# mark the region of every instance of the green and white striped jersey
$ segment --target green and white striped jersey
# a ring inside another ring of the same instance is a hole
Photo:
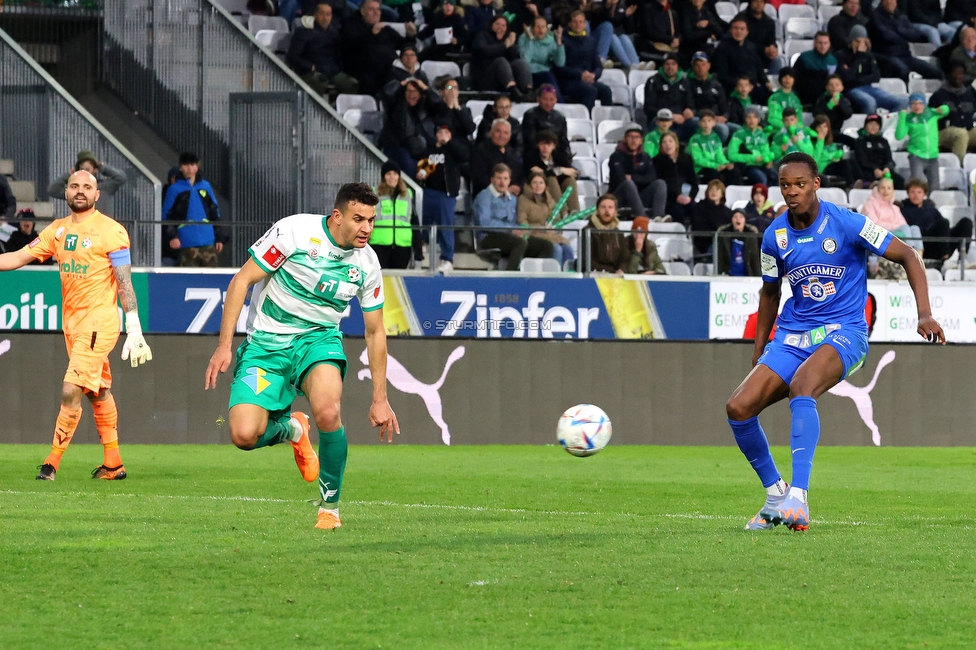
[[[271,275],[263,288],[255,285],[248,320],[248,337],[257,332],[278,335],[294,335],[320,329],[337,327],[350,301],[357,296],[364,313],[383,308],[384,296],[380,265],[374,252],[368,245],[361,249],[340,247],[329,233],[325,215],[297,214],[278,221],[256,242],[249,248],[249,254],[256,264]]]

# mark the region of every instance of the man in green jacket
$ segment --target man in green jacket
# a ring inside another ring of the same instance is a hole
[[[900,111],[895,135],[896,139],[908,138],[907,148],[912,179],[926,178],[932,191],[940,189],[938,154],[938,121],[948,115],[950,108],[946,105],[935,108],[926,107],[924,94],[916,92],[911,94],[909,111]]]
[[[795,152],[802,152],[812,156],[814,152],[814,147],[811,138],[816,137],[816,133],[799,123],[796,110],[792,108],[786,108],[782,114],[783,127],[773,135],[771,143],[772,152],[777,161],[781,159],[787,154]]]
[[[793,67],[783,67],[779,73],[780,89],[771,95],[767,105],[768,109],[767,121],[769,125],[767,130],[771,133],[777,132],[783,128],[783,111],[788,108],[793,108],[797,115],[802,115],[803,108],[801,100],[793,91],[795,79]]]
[[[733,134],[730,140],[728,148],[728,158],[734,164],[749,184],[761,184],[771,186],[778,185],[778,175],[772,164],[775,157],[769,145],[768,137],[764,129],[760,125],[760,108],[755,105],[750,105],[745,108],[744,126]]]
[[[713,111],[704,108],[699,114],[699,131],[689,139],[688,150],[692,158],[695,170],[701,183],[707,183],[714,179],[719,179],[726,185],[739,185],[742,181],[741,175],[725,154],[720,137],[713,132],[715,117]]]

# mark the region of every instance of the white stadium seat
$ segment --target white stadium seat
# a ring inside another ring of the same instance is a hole
[[[643,87],[649,78],[657,74],[656,70],[652,71],[644,70],[630,70],[628,77],[628,84],[630,87],[635,89],[639,87]]]
[[[525,273],[558,273],[563,270],[558,261],[552,258],[529,258],[527,257],[522,259],[519,265],[519,271]]]
[[[556,104],[555,109],[563,114],[566,119],[575,119],[590,120],[590,112],[583,104]]]
[[[457,78],[461,76],[461,71],[459,67],[456,63],[447,61],[438,61],[428,60],[421,63],[421,71],[425,73],[432,85],[437,77],[448,76]]]
[[[612,68],[610,69],[604,69],[599,79],[599,81],[605,84],[609,84],[614,83],[629,86],[628,78],[624,71],[616,68]]]
[[[667,275],[676,276],[688,276],[692,275],[691,270],[687,263],[680,261],[674,262],[664,262],[663,265],[665,268]]]
[[[568,138],[571,140],[582,140],[593,143],[595,139],[593,124],[589,119],[566,119],[567,124]]]
[[[966,195],[963,191],[947,190],[935,190],[930,193],[929,197],[937,207],[968,206],[968,200]]]
[[[336,111],[340,114],[345,115],[345,113],[351,109],[359,109],[363,111],[376,111],[378,108],[376,101],[373,97],[368,95],[346,94],[339,94],[336,99]]]

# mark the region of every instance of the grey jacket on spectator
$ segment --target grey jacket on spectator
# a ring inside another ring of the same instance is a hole
[[[101,194],[102,200],[113,195],[121,186],[127,182],[127,177],[125,173],[103,162],[96,173],[96,178],[98,185],[98,189]],[[69,178],[72,172],[66,172],[51,182],[47,190],[49,197],[57,199],[64,199],[65,190]]]

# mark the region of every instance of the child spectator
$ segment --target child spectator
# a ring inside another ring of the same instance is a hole
[[[649,222],[647,217],[639,216],[634,219],[631,228],[631,234],[627,238],[630,251],[630,261],[626,272],[634,274],[654,274],[665,275],[666,271],[658,252],[656,244],[647,237]]]
[[[783,127],[772,137],[772,151],[778,162],[786,154],[799,151],[813,156],[813,145],[810,137],[815,137],[816,133],[799,123],[795,109],[787,107],[782,114]]]
[[[785,67],[780,70],[778,77],[782,87],[771,95],[768,102],[768,113],[767,118],[770,132],[776,132],[783,128],[783,116],[786,109],[792,108],[796,115],[802,114],[802,103],[799,97],[793,91],[795,80],[793,68]]]
[[[768,135],[760,125],[760,110],[758,106],[750,105],[745,111],[744,127],[733,133],[728,148],[728,157],[736,166],[742,176],[753,183],[768,184],[772,185],[778,183],[778,176],[773,166],[775,156],[769,145]]]
[[[759,233],[764,233],[775,217],[776,213],[773,203],[768,198],[769,193],[768,188],[765,184],[758,183],[752,186],[752,200],[746,207],[744,211],[747,223],[755,227]]]
[[[742,210],[737,210],[732,213],[730,222],[718,228],[718,248],[716,252],[716,274],[741,277],[748,276],[756,277],[761,275],[760,260],[760,239],[758,230],[752,225],[747,224],[745,215]]]
[[[813,151],[812,155],[817,163],[821,176],[830,175],[840,178],[845,188],[850,189],[855,183],[855,178],[848,161],[843,159],[844,152],[840,146],[834,143],[830,119],[825,115],[817,115],[814,119],[811,129],[817,134],[813,139]]]
[[[854,186],[858,188],[875,181],[886,175],[891,177],[896,189],[904,189],[905,184],[903,177],[896,173],[889,143],[880,133],[882,125],[882,118],[876,114],[871,114],[866,117],[864,126],[855,142],[854,155],[859,180]]]
[[[715,115],[711,110],[705,109],[699,113],[699,131],[690,139],[688,148],[694,162],[695,170],[702,182],[708,182],[715,179],[720,179],[728,185],[736,185],[741,183],[741,176],[726,156],[719,136],[712,131],[715,125]]]
[[[653,158],[659,153],[659,144],[661,136],[665,133],[671,131],[671,127],[673,123],[673,114],[671,110],[666,108],[662,108],[657,113],[655,121],[656,128],[648,132],[644,139],[643,148],[649,157]]]
[[[926,107],[924,94],[916,92],[909,97],[910,107],[908,111],[900,111],[895,137],[901,139],[908,137],[907,147],[912,178],[927,178],[930,187],[934,190],[940,189],[938,154],[939,135],[938,130],[938,121],[947,116],[950,110],[946,105],[935,108]]]
[[[726,204],[726,187],[720,180],[712,180],[707,187],[705,197],[696,207],[694,218],[692,223],[694,231],[700,233],[714,233],[722,226],[730,223],[732,212]],[[695,253],[704,254],[711,248],[713,240],[712,236],[700,236],[694,238]]]

